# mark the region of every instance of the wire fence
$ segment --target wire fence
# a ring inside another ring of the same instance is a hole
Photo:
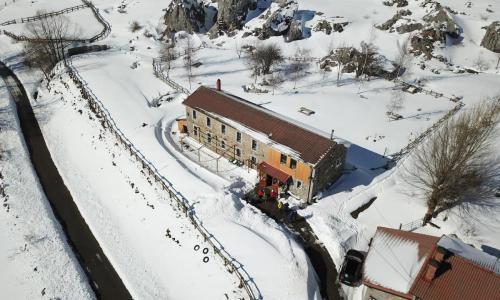
[[[253,280],[241,264],[225,250],[224,246],[206,229],[190,203],[159,171],[134,145],[123,133],[119,128],[106,108],[88,86],[84,79],[81,77],[72,63],[72,59],[68,59],[68,73],[70,77],[79,89],[82,97],[87,100],[90,108],[102,122],[103,127],[111,132],[142,168],[145,174],[153,177],[156,182],[164,191],[168,193],[170,200],[175,202],[180,210],[189,218],[191,223],[200,233],[206,242],[212,247],[214,252],[221,258],[228,272],[236,275],[240,282],[239,287],[244,289],[251,300],[263,299],[259,289]]]
[[[111,26],[102,16],[97,8],[93,4],[93,3],[87,0],[81,0],[85,4],[81,5],[91,9],[98,22],[102,24],[103,28],[101,32],[94,36],[88,39],[42,39],[29,37],[25,35],[17,35],[13,33],[6,30],[2,30],[4,34],[17,41],[23,41],[40,42],[38,43],[51,41],[62,42],[89,43],[97,42],[105,38],[110,34],[111,30]],[[49,17],[48,14],[39,16],[26,18],[23,19],[30,19],[31,21],[38,20]],[[68,13],[69,11],[63,12]],[[31,20],[35,17],[36,19]],[[62,14],[57,12],[55,13]]]

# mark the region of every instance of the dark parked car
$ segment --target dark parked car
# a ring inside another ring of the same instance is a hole
[[[350,286],[359,286],[362,276],[362,268],[365,257],[365,254],[356,250],[351,249],[347,253],[344,260],[339,276],[339,281],[344,284]]]

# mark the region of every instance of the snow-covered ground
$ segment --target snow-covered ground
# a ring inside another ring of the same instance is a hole
[[[30,161],[29,155],[24,143],[24,139],[20,131],[14,104],[3,80],[0,79],[0,204],[0,286],[2,299],[94,299],[93,292],[76,258],[67,242],[61,227],[56,219],[39,183]]]
[[[21,18],[36,16],[38,12],[45,13],[54,12],[83,4],[83,2],[78,0],[60,1],[26,1],[20,0],[19,3],[2,7],[0,5],[0,23],[11,20],[16,20],[16,24],[7,25],[1,28],[17,35],[30,35],[26,28],[27,23],[22,23]],[[69,28],[68,32],[80,38],[84,37],[89,38],[99,33],[102,29],[102,25],[96,20],[92,11],[90,8],[84,8],[63,15],[63,18],[67,18],[69,21]],[[31,23],[36,23],[40,21],[30,22]],[[18,8],[22,6],[22,10]]]
[[[401,120],[391,122],[386,114],[394,89],[393,83],[380,79],[357,83],[351,74],[345,74],[340,86],[336,86],[336,72],[322,74],[316,63],[312,63],[306,76],[300,79],[295,90],[293,82],[282,84],[274,93],[256,94],[243,92],[243,86],[254,82],[244,58],[239,58],[236,48],[244,44],[257,45],[256,37],[243,38],[241,32],[233,37],[223,36],[211,41],[204,35],[195,35],[195,43],[210,45],[196,52],[196,61],[203,64],[193,69],[194,79],[190,84],[181,58],[175,61],[170,74],[175,81],[192,91],[201,84],[213,86],[220,77],[224,90],[254,102],[329,135],[333,129],[335,135],[352,143],[348,155],[348,162],[357,169],[348,172],[314,204],[299,213],[304,215],[339,267],[345,251],[351,248],[365,249],[377,226],[397,227],[422,218],[426,210],[425,201],[402,180],[402,167],[412,161],[404,158],[393,170],[376,169],[386,163],[382,155],[397,152],[457,105],[443,97],[436,98],[423,93],[405,94]],[[108,52],[80,56],[74,60],[74,66],[109,111],[119,128],[193,206],[204,224],[254,279],[265,299],[311,299],[317,292],[314,273],[301,247],[278,225],[242,202],[238,197],[249,187],[244,180],[228,180],[205,169],[178,152],[166,139],[172,121],[184,113],[181,95],[157,108],[151,105],[155,97],[171,91],[170,87],[153,76],[152,59],[156,57],[161,43],[154,38],[162,26],[157,26],[169,3],[152,0],[132,1],[95,0],[95,4],[113,28],[110,36],[102,42],[114,47]],[[56,79],[52,92],[44,91],[42,99],[37,105],[44,132],[73,193],[78,196],[78,204],[127,285],[140,297],[159,295],[184,297],[202,295],[209,284],[201,284],[198,292],[182,293],[184,286],[168,284],[178,274],[180,265],[163,259],[162,253],[176,247],[164,235],[167,226],[180,240],[182,250],[178,254],[186,263],[183,276],[193,275],[193,285],[210,274],[214,297],[240,289],[215,258],[198,270],[200,258],[192,249],[193,243],[200,243],[185,219],[176,217],[164,196],[147,184],[131,161],[107,134],[102,133],[94,119],[90,121],[87,108],[74,96],[76,91],[70,82],[68,90]],[[463,14],[456,15],[456,21],[463,29],[464,39],[460,45],[437,48],[436,52],[455,64],[451,68],[436,60],[424,61],[426,70],[420,69],[421,57],[413,60],[405,78],[409,82],[421,81],[425,88],[449,96],[461,96],[466,109],[475,103],[500,93],[500,74],[495,68],[497,55],[479,46],[484,33],[483,27],[500,18],[500,2],[492,0],[473,1],[469,8],[463,1],[443,0],[442,3]],[[343,44],[358,47],[361,41],[372,41],[386,58],[393,60],[397,54],[397,42],[401,43],[409,36],[374,29],[373,25],[385,22],[398,10],[370,0],[306,0],[298,2],[301,13],[312,18],[305,20],[305,26],[311,28],[321,19],[341,19],[349,22],[342,33],[311,32],[310,38],[285,44],[282,37],[272,37],[264,43],[278,43],[288,57],[298,48],[309,49],[314,58],[323,57],[333,48]],[[499,201],[491,209],[473,208],[468,216],[463,216],[458,209],[449,210],[434,221],[441,229],[427,226],[417,231],[434,235],[453,234],[479,248],[484,245],[500,249]],[[0,50],[4,57],[18,52],[21,44],[11,44],[7,37],[0,35]],[[58,1],[38,0],[34,4],[53,9],[75,5],[76,1]],[[481,56],[487,67],[480,74],[456,73],[460,67],[477,69],[477,58]],[[1,21],[9,8],[17,13],[31,2],[21,0],[0,10]],[[371,206],[354,219],[349,213],[377,196]],[[409,1],[415,18],[421,18],[425,13],[419,5],[421,1]],[[261,25],[263,20],[257,17],[245,25],[247,31]],[[134,34],[129,27],[134,20],[144,27]],[[308,117],[298,111],[302,106],[316,113]],[[359,291],[345,289],[351,298],[361,295]],[[140,189],[138,195],[130,185],[130,181]],[[180,39],[176,50],[182,50],[184,41]],[[151,253],[143,253],[146,249],[156,249]],[[126,253],[135,253],[132,261]],[[168,264],[174,271],[164,269]],[[119,187],[112,191],[108,186]]]

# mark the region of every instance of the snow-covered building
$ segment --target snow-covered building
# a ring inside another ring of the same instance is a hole
[[[186,108],[186,120],[178,121],[181,128],[191,138],[195,139],[213,151],[231,160],[235,160],[259,171],[260,186],[265,187],[271,187],[278,192],[288,191],[299,198],[309,202],[317,192],[322,190],[337,179],[341,174],[344,167],[346,152],[346,147],[341,144],[272,111],[221,90],[219,81],[216,89],[201,86],[183,102]]]
[[[363,296],[364,300],[414,299],[427,300],[450,299],[500,299],[500,259],[462,242],[456,238],[449,236],[438,237],[382,227],[378,227],[370,245],[363,269],[363,284],[367,287]]]

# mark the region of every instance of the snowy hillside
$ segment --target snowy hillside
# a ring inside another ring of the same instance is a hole
[[[111,33],[96,44],[110,46],[110,50],[71,57],[69,66],[106,110],[105,116],[95,111],[61,62],[55,68],[49,83],[37,68],[28,68],[20,61],[24,44],[0,33],[0,59],[16,70],[32,99],[31,102],[52,156],[82,215],[134,299],[248,299],[248,295],[235,272],[230,269],[151,174],[144,171],[142,164],[108,127],[115,127],[181,198],[186,201],[210,236],[232,259],[254,293],[265,299],[321,299],[321,283],[298,236],[241,199],[258,179],[244,167],[229,172],[216,172],[179,151],[174,121],[186,113],[181,102],[187,97],[177,86],[155,77],[153,59],[160,57],[170,36],[175,43],[174,52],[180,55],[170,62],[169,71],[164,63],[161,72],[190,93],[201,85],[213,87],[220,78],[223,90],[255,103],[329,138],[331,134],[348,145],[347,166],[342,178],[317,196],[317,202],[300,210],[339,270],[347,249],[368,250],[368,243],[379,225],[398,229],[422,218],[427,210],[426,200],[407,184],[402,175],[413,162],[405,147],[451,112],[459,114],[481,101],[500,95],[500,30],[494,41],[499,45],[498,54],[480,45],[491,23],[500,21],[500,1],[407,0],[409,1],[353,0],[254,1],[93,0],[101,15],[111,26]],[[485,246],[500,249],[500,198],[492,198],[490,207],[471,207],[466,215],[455,206],[433,220],[437,227],[424,226],[415,231],[440,236],[449,233],[482,250]],[[380,72],[394,76],[356,76],[356,70],[346,71],[339,77],[332,56],[340,46],[360,51],[362,43],[371,43],[381,61]],[[0,23],[36,15],[38,10],[55,11],[83,3],[76,0],[16,0],[0,4]],[[248,59],[252,48],[275,43],[281,49],[285,59],[271,71],[272,74],[254,76]],[[69,298],[91,298],[91,292],[66,246],[57,247],[59,254],[53,268],[66,263],[71,266],[63,280],[54,283],[74,286]],[[83,39],[101,33],[102,28],[89,7],[66,14]],[[0,267],[16,264],[8,259],[15,247],[19,248],[20,242],[7,231],[0,231],[10,242],[19,244],[11,247],[0,246]],[[26,184],[34,195],[29,197],[44,202],[42,223],[53,227],[53,217],[45,212],[48,205],[36,184]],[[1,29],[17,35],[30,35],[24,23],[0,26]],[[22,148],[13,133],[3,133],[0,147]],[[298,75],[293,73],[293,58],[305,52],[305,66]],[[30,171],[28,157],[8,157],[7,169],[15,162]],[[360,299],[362,289],[343,288],[340,293],[350,299]],[[184,58],[189,46],[195,48],[192,66],[187,67]],[[397,65],[404,44],[410,53],[401,69]],[[0,182],[34,182],[33,178],[0,178]],[[22,284],[13,285],[11,295],[23,297]],[[2,211],[0,221],[13,229],[12,221]],[[0,90],[0,99],[8,112],[6,91]],[[36,230],[31,224],[19,224],[24,232]],[[391,169],[386,168],[391,158],[401,158]],[[214,18],[216,10],[228,12],[224,17]],[[268,83],[278,77],[280,83],[273,86]],[[308,115],[301,112],[301,107],[314,112]],[[500,136],[496,136],[496,149],[500,149]],[[364,207],[355,218],[350,213]],[[33,264],[25,258],[18,265]],[[56,241],[60,238],[56,229],[53,234]]]

